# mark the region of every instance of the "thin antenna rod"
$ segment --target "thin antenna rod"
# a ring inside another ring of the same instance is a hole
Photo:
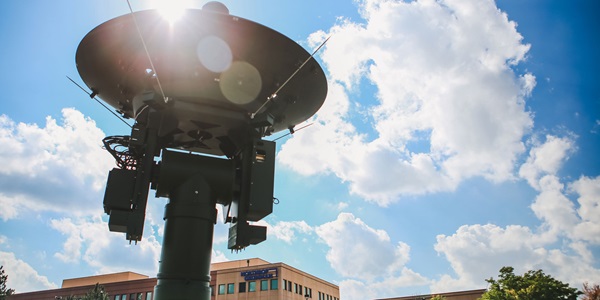
[[[141,31],[136,18],[129,0],[127,0],[127,3],[129,7],[131,16],[132,16],[133,20],[142,43],[149,62],[151,66],[153,72],[156,77],[158,86],[161,94],[166,104],[167,100],[167,99],[164,92],[157,72],[152,60],[146,44],[141,32]]]
[[[315,123],[310,123],[308,124],[303,126],[294,131],[295,132],[297,132],[314,124]],[[290,132],[275,139],[272,141],[274,142],[289,135],[294,134],[291,131]]]
[[[268,100],[264,102],[255,112],[251,114],[251,119],[254,119],[255,116],[271,101],[275,98],[277,97],[277,95],[282,88],[298,73],[309,60],[313,58],[316,53],[325,45],[330,38],[332,36],[329,36],[307,59],[303,62],[287,80],[272,94],[266,99]]]
[[[132,128],[132,126],[128,123],[112,110],[103,103],[96,98],[95,96],[97,93],[93,91],[93,93],[88,93],[82,86],[77,83],[72,79],[68,76],[66,76],[71,82],[77,86],[83,91],[90,96],[91,99],[93,99],[101,105],[115,116],[125,124],[129,127]]]

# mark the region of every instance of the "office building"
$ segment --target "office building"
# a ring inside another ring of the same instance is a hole
[[[339,287],[324,280],[283,263],[270,263],[258,258],[253,259],[232,261],[211,264],[211,300],[235,300],[239,299],[250,300],[256,299],[267,300],[285,299],[308,300],[339,300]],[[158,279],[131,272],[118,273],[77,278],[63,280],[61,289],[56,289],[16,294],[10,297],[10,300],[29,300],[66,299],[70,296],[75,296],[75,300],[94,288],[96,283],[101,284],[112,300],[153,300],[153,290]]]

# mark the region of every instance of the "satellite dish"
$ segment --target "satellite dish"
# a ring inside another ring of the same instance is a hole
[[[188,9],[176,23],[170,23],[154,10],[141,11],[115,18],[100,25],[87,34],[79,44],[76,55],[77,68],[83,81],[100,98],[128,118],[137,118],[149,103],[148,99],[140,96],[148,91],[153,91],[160,97],[152,104],[160,109],[166,109],[177,123],[173,131],[169,147],[217,155],[228,155],[225,145],[240,144],[236,137],[245,135],[250,130],[255,130],[262,136],[291,128],[312,116],[323,105],[327,92],[327,82],[323,71],[315,59],[297,43],[277,31],[251,21],[228,14],[227,7],[206,4],[204,9]],[[296,74],[277,94],[272,100],[267,100],[297,70]],[[144,46],[152,60],[151,64]]]
[[[311,54],[289,38],[267,27],[229,14],[227,7],[217,2],[209,2],[201,9],[187,10],[177,22],[170,23],[154,10],[136,12],[109,20],[89,32],[79,44],[76,54],[77,67],[82,79],[92,91],[91,97],[97,96],[124,116],[135,120],[130,136],[110,136],[103,140],[106,149],[115,157],[118,167],[110,171],[104,197],[104,210],[109,216],[109,231],[124,232],[129,241],[141,241],[142,237],[149,189],[156,190],[156,196],[170,198],[165,207],[165,228],[157,284],[154,291],[154,299],[210,299],[210,266],[214,225],[216,221],[216,203],[225,206],[225,222],[229,223],[228,249],[237,251],[266,240],[268,228],[254,223],[269,215],[273,209],[273,187],[276,149],[274,141],[262,140],[264,136],[287,129],[293,132],[294,126],[308,119],[322,106],[327,94],[327,81],[323,71]]]

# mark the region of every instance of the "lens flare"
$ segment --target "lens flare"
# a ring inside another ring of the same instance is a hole
[[[189,7],[189,1],[183,0],[154,0],[153,3],[153,7],[158,10],[161,16],[171,24],[177,21],[184,13],[185,9]]]
[[[197,54],[200,61],[207,69],[213,72],[220,73],[226,71],[231,66],[233,58],[232,52],[229,46],[225,41],[218,37],[210,35],[201,39],[197,47]]]
[[[259,71],[249,63],[241,61],[236,61],[231,64],[229,69],[221,74],[219,82],[222,93],[230,102],[237,104],[246,104],[254,101],[259,94],[262,88],[262,80]]]

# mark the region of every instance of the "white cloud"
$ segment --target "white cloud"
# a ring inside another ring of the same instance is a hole
[[[346,202],[339,202],[336,206],[337,210],[341,211],[349,207],[349,204]]]
[[[580,218],[580,222],[575,226],[573,234],[575,238],[588,241],[596,245],[600,245],[600,176],[595,178],[589,178],[584,176],[570,185],[569,190],[579,195],[577,201],[579,205],[577,212]]]
[[[296,232],[305,234],[309,233],[313,231],[312,227],[308,225],[305,221],[289,221],[291,222],[284,221],[280,221],[273,225],[268,228],[269,234],[273,235],[278,239],[282,240],[289,244],[295,237]]]
[[[23,197],[17,196],[11,197],[4,195],[0,192],[0,207],[2,207],[2,210],[0,210],[0,218],[5,221],[16,218],[18,215],[18,211],[21,204],[25,201]]]
[[[374,278],[382,274],[386,274],[396,270],[397,266],[403,266],[409,259],[409,248],[407,244],[401,243],[394,245],[385,231],[373,229],[350,213],[341,213],[336,220],[322,225],[316,228],[316,233],[330,248],[327,254],[327,259],[335,270],[340,274],[347,277],[361,278],[362,277]]]
[[[563,193],[563,186],[557,177],[552,175],[546,175],[540,180],[539,184],[541,191],[532,204],[531,208],[537,217],[544,221],[545,226],[551,231],[554,236],[558,236],[572,231],[574,227],[578,222],[578,217],[577,217],[574,205]]]
[[[539,252],[545,252],[543,247],[544,243],[543,237],[537,237],[528,227],[513,225],[503,228],[490,224],[485,225],[465,225],[460,227],[455,234],[449,236],[443,235],[438,235],[435,250],[447,258],[458,278],[454,278],[447,274],[443,274],[431,287],[432,292],[444,292],[468,289],[483,288],[486,284],[484,279],[497,275],[499,269],[503,266],[514,266],[519,271],[523,269],[527,270],[535,267],[542,259]]]
[[[225,255],[223,252],[216,250],[213,249],[212,252],[211,263],[225,262],[230,260],[225,256]]]
[[[114,161],[108,153],[102,149],[101,141],[105,134],[95,126],[95,122],[73,109],[62,109],[62,124],[47,116],[45,127],[40,127],[35,124],[16,123],[4,114],[0,116],[0,150],[0,163],[3,167],[0,171],[0,204],[7,208],[0,215],[5,220],[15,218],[22,212],[30,210],[37,211],[49,210],[81,214],[101,210],[101,190],[105,183],[107,172],[114,165]]]
[[[382,281],[374,282],[364,282],[352,279],[344,280],[339,284],[340,287],[341,299],[353,300],[376,299],[395,296],[403,294],[404,288],[409,287],[423,286],[429,284],[430,280],[415,272],[403,266],[398,276],[384,278]]]
[[[314,230],[317,234],[329,247],[326,258],[336,272],[346,278],[340,285],[342,299],[363,299],[388,296],[396,294],[399,289],[409,286],[425,285],[430,282],[421,275],[405,267],[410,258],[410,247],[404,242],[393,243],[385,231],[372,228],[351,213],[340,213],[336,220],[319,226]]]
[[[0,251],[0,265],[4,266],[5,274],[8,275],[7,287],[15,290],[15,293],[20,293],[41,290],[57,288],[57,285],[49,281],[47,277],[41,275],[33,268],[29,264],[22,260],[17,258],[14,253],[8,252]]]
[[[264,226],[268,228],[267,229],[268,239],[275,238],[283,241],[289,244],[296,239],[296,234],[300,233],[305,234],[311,233],[314,229],[304,221],[281,221],[277,222],[273,225],[263,220],[257,222],[253,222],[254,225]]]
[[[550,135],[547,135],[544,143],[540,145],[534,141],[534,146],[530,151],[526,162],[520,167],[519,174],[522,178],[526,179],[529,184],[534,188],[538,190],[540,189],[539,182],[541,176],[548,175],[555,175],[557,171],[561,168],[563,164],[568,158],[568,154],[573,151],[575,147],[574,142],[570,137],[562,137],[562,138]]]
[[[516,75],[510,68],[524,59],[530,45],[522,44],[522,37],[516,30],[516,25],[490,1],[418,1],[364,0],[359,2],[364,24],[343,20],[326,32],[316,32],[308,40],[315,45],[329,34],[333,36],[322,52],[322,58],[332,80],[327,100],[316,118],[317,125],[287,141],[278,155],[280,162],[302,174],[332,173],[348,183],[352,193],[384,206],[397,200],[401,196],[452,190],[464,179],[480,175],[495,182],[512,178],[516,159],[525,149],[521,140],[533,125],[532,116],[525,109],[524,101],[535,85],[535,78],[532,74]],[[364,78],[377,87],[377,103],[349,104]],[[351,123],[354,113],[352,107],[364,108],[373,121],[371,125],[376,136],[369,138],[358,125]]]
[[[74,263],[85,263],[97,270],[99,274],[127,271],[132,271],[150,275],[157,273],[161,247],[154,235],[152,227],[145,223],[144,237],[137,245],[128,243],[122,233],[113,233],[108,230],[108,224],[97,217],[89,219],[80,218],[76,219],[65,218],[58,220],[51,220],[50,226],[67,237],[61,252],[55,253],[55,257],[65,262]]]
[[[569,185],[569,190],[579,195],[577,199],[578,207],[564,194],[564,186],[555,175],[546,175],[539,180],[540,192],[531,206],[532,211],[543,222],[536,233],[526,226],[511,225],[504,228],[494,225],[463,225],[452,236],[438,235],[435,250],[447,258],[456,274],[456,278],[444,273],[432,286],[432,291],[438,292],[485,287],[483,279],[496,276],[501,266],[513,266],[520,273],[530,270],[541,269],[556,278],[577,287],[583,282],[600,282],[600,269],[593,267],[597,262],[591,249],[600,243],[600,219],[597,212],[600,201],[600,177],[590,178],[584,176]],[[569,246],[565,248],[555,248],[557,242]]]

